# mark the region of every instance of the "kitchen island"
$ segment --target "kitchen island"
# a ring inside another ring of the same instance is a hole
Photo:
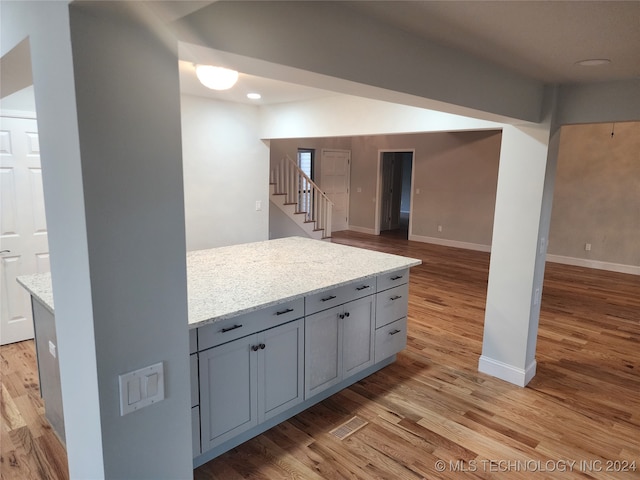
[[[393,362],[396,353],[406,346],[406,326],[409,268],[421,264],[420,260],[298,237],[280,239],[191,252],[187,253],[188,319],[190,334],[192,416],[194,466],[200,465]],[[19,278],[19,282],[31,293],[41,385],[52,384],[42,389],[48,419],[64,442],[59,375],[51,365],[51,349],[55,349],[54,307],[50,275],[39,274]]]

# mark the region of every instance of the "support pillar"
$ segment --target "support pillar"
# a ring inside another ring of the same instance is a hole
[[[508,125],[503,128],[487,297],[482,354],[479,361],[479,371],[502,379],[523,387],[534,377],[536,370],[535,352],[553,193],[559,141],[559,129],[552,123],[555,107],[556,89],[550,87],[546,93],[547,116],[542,124],[521,126]]]

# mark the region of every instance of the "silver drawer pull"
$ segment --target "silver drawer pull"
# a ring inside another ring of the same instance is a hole
[[[402,298],[402,296],[396,296],[398,295],[390,297],[390,300],[393,301],[397,300],[398,299]]]
[[[321,299],[322,302],[328,301],[336,298],[336,296],[331,295],[331,296],[324,298]]]
[[[276,314],[277,316],[292,312],[294,311],[294,309],[288,308],[282,311],[277,311]]]
[[[221,332],[224,333],[240,328],[242,328],[243,325],[241,324],[237,324],[231,327],[221,329]]]
[[[401,275],[397,276],[394,276],[389,279],[393,281],[403,278],[403,276]]]
[[[394,335],[401,332],[402,331],[397,329],[395,330],[394,330],[390,332],[389,331],[389,335]]]
[[[368,285],[363,285],[365,286],[357,287],[356,290],[359,291],[370,288],[370,286]]]

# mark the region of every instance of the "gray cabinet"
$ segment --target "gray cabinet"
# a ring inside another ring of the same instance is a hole
[[[300,319],[199,352],[199,373],[202,452],[213,448],[277,414],[290,408],[303,400],[302,389],[304,322]]]
[[[408,290],[409,270],[403,270],[378,277],[376,300],[375,360],[376,363],[395,354],[406,348],[407,334]]]
[[[375,306],[375,296],[371,295],[305,317],[305,400],[318,393],[340,382],[344,379],[374,364]]]

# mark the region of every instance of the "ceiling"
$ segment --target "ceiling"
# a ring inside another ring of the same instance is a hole
[[[640,79],[640,1],[474,1],[347,1],[335,2],[336,13],[343,8],[354,10],[359,14],[376,19],[381,25],[399,29],[410,35],[451,48],[463,51],[491,63],[545,83],[587,83],[633,79]],[[216,92],[197,87],[192,64],[181,66],[181,80],[184,92],[238,102],[251,103],[245,96],[248,90],[259,91],[263,96],[259,104],[281,103],[332,94],[320,90],[242,75],[236,91]],[[609,59],[610,64],[594,67],[579,66],[576,62],[586,59]],[[213,2],[185,2],[193,9]],[[171,18],[178,18],[184,14],[175,10]]]
[[[411,35],[455,49],[461,50],[492,63],[546,83],[587,83],[640,78],[640,1],[476,1],[335,1],[336,15],[343,7],[375,19],[383,26],[399,29]],[[248,75],[241,73],[237,86],[227,92],[216,92],[201,86],[195,76],[195,70],[191,62],[180,62],[181,89],[184,93],[215,98],[228,101],[263,105],[304,100],[334,94],[327,91]],[[191,13],[213,2],[204,1],[148,2],[156,15],[169,22]],[[605,58],[611,61],[608,65],[597,67],[577,66],[576,61],[593,58]],[[250,100],[245,97],[251,90],[262,94],[262,100]],[[10,68],[14,72],[20,69]]]

